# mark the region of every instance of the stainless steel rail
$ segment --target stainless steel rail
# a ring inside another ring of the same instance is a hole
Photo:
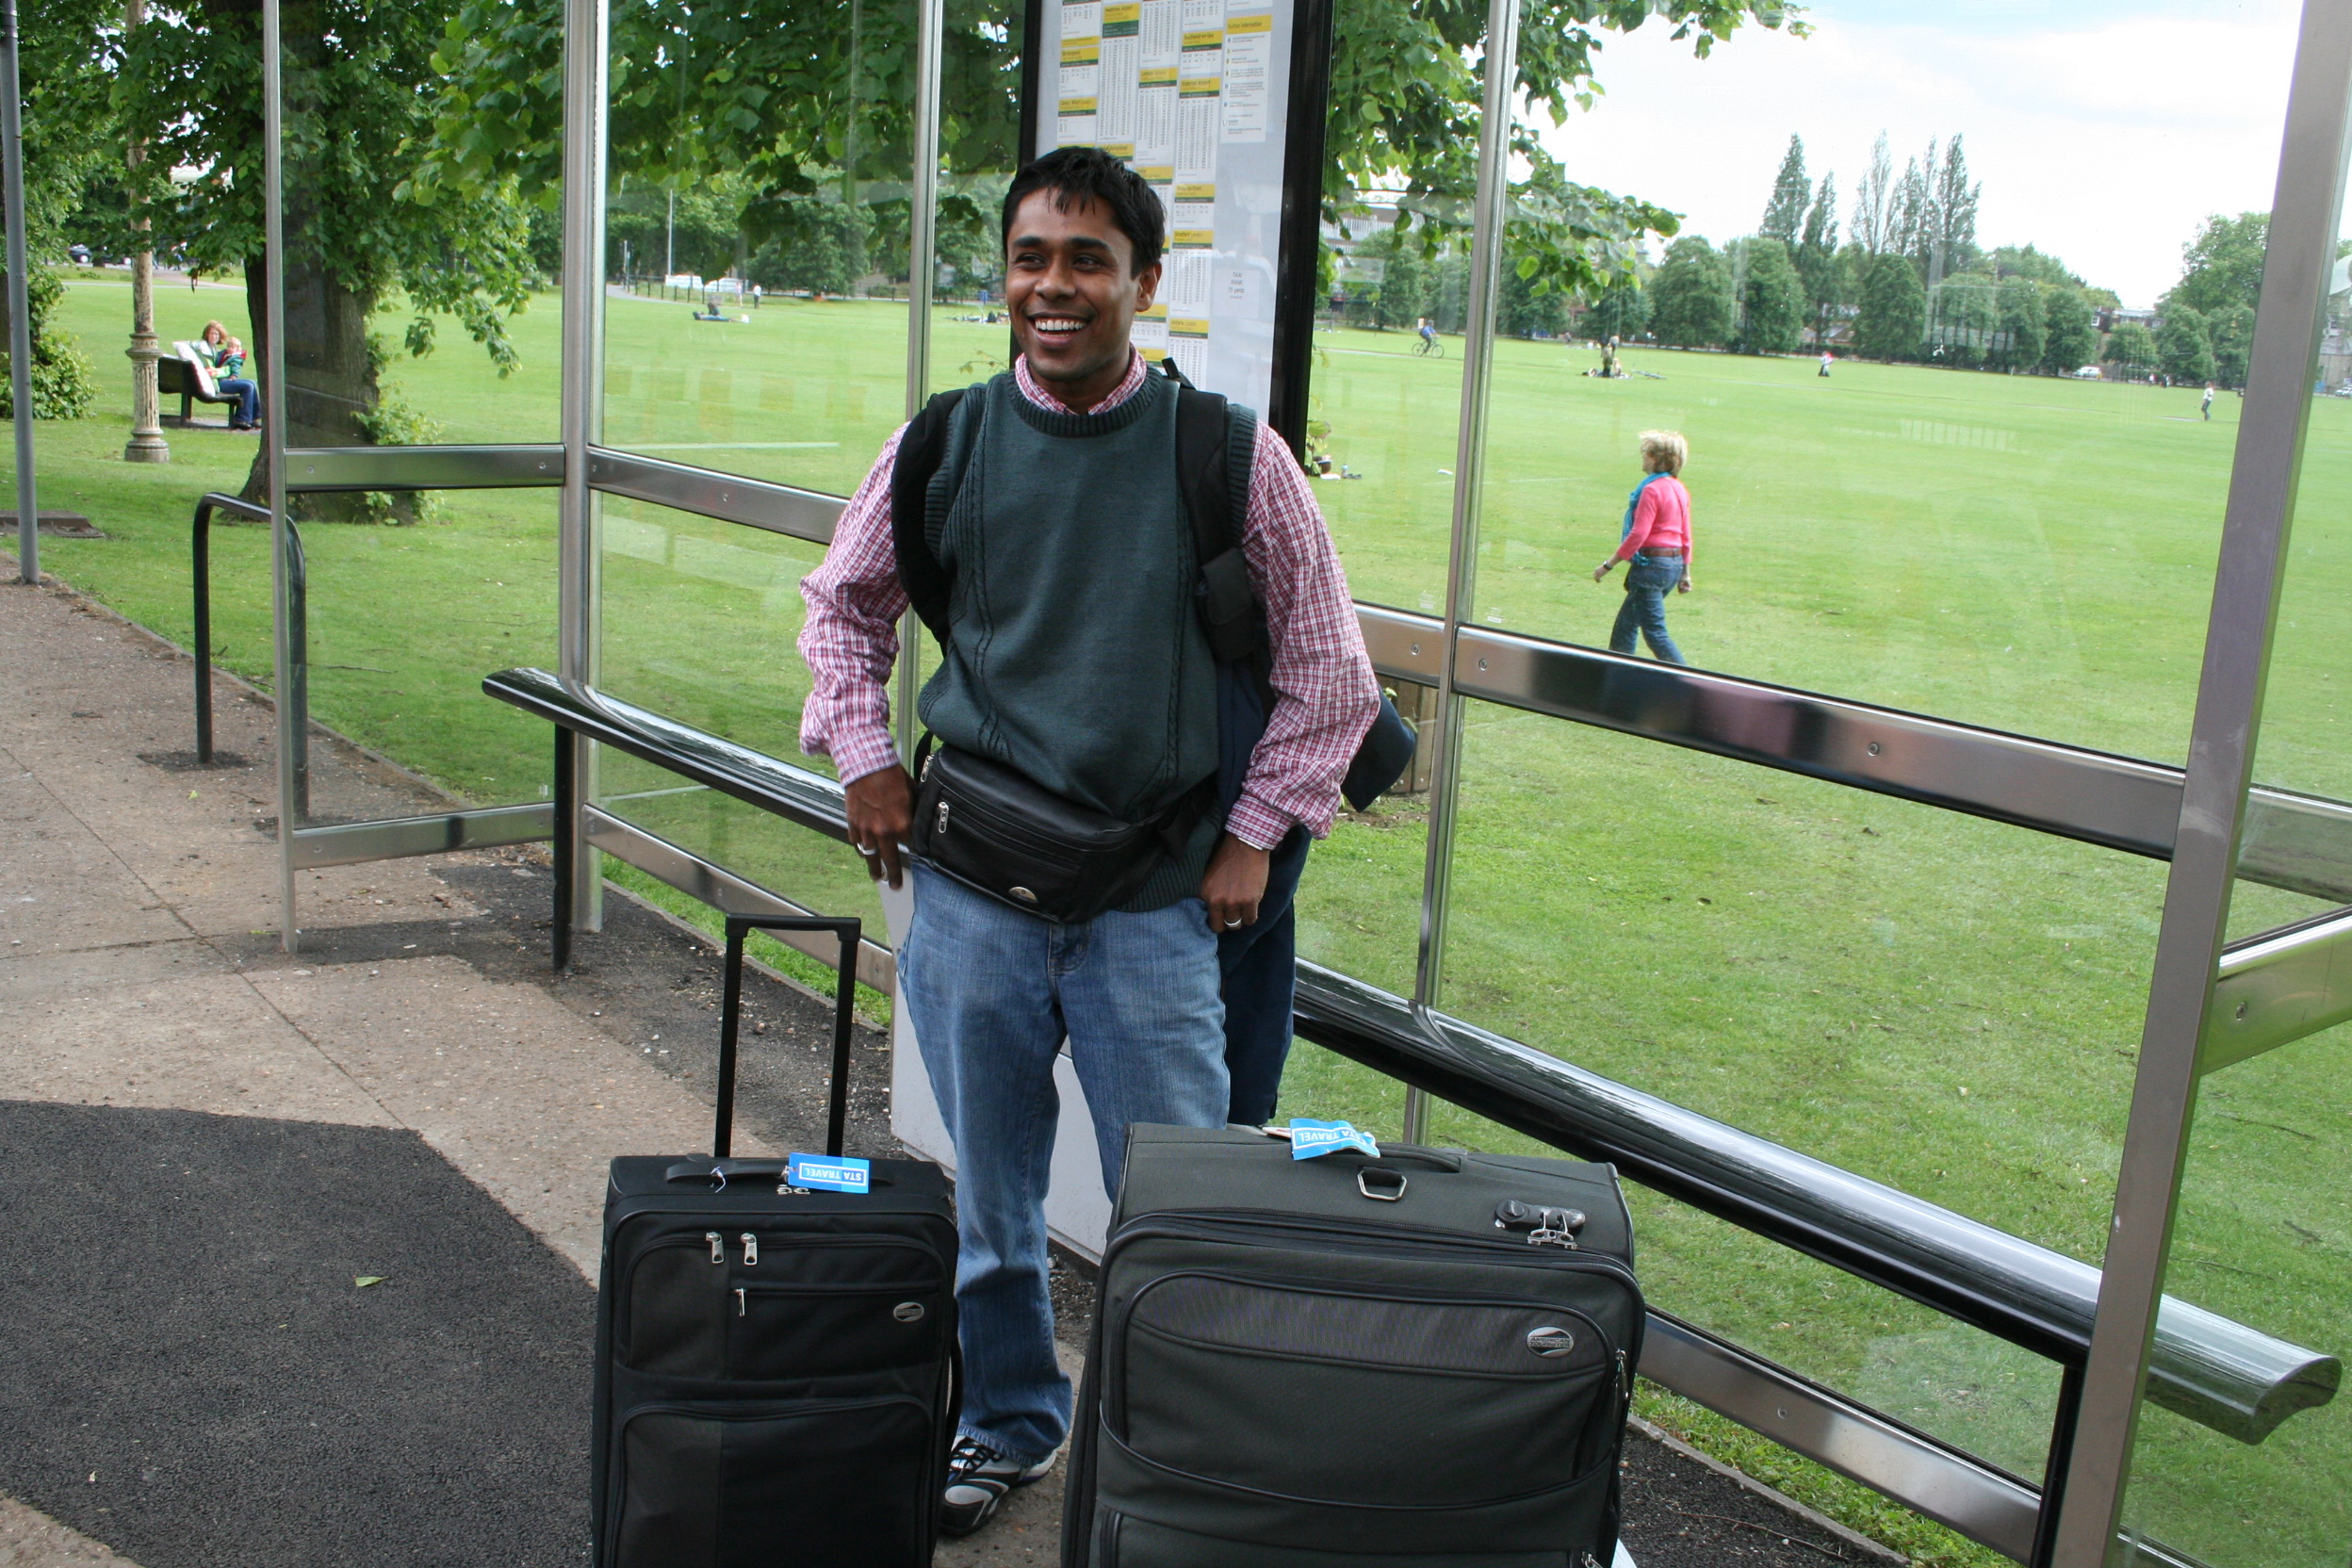
[[[2096,1267],[1589,1071],[1537,1049],[1413,1004],[1344,975],[1302,961],[1298,994],[1298,1035],[1534,1138],[1617,1167],[1656,1190],[2062,1364],[2079,1364],[2088,1350],[2100,1274]],[[2247,1443],[2260,1442],[2290,1414],[2331,1400],[2342,1379],[2340,1363],[2167,1297],[2160,1317],[2148,1396],[2190,1419]]]
[[[605,448],[591,448],[588,482],[593,490],[666,506],[825,545],[831,542],[834,525],[845,502],[837,497]]]
[[[1312,964],[1300,963],[1297,1025],[1300,1036],[1542,1141],[1614,1164],[1658,1191],[2070,1366],[2086,1354],[2099,1283],[2097,1268],[1884,1185]],[[570,731],[608,744],[833,838],[847,840],[841,787],[833,780],[539,670],[517,668],[485,678],[484,692]],[[2339,1363],[2187,1304],[2166,1300],[2150,1395],[2180,1413],[2246,1442],[2259,1442],[2290,1414],[2331,1399],[2342,1377]]]

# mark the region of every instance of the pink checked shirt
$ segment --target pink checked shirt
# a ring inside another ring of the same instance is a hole
[[[1242,543],[1254,589],[1265,610],[1273,650],[1271,680],[1279,698],[1226,827],[1252,846],[1270,850],[1296,823],[1319,839],[1327,835],[1337,808],[1341,779],[1379,708],[1379,693],[1342,569],[1307,480],[1279,435],[1260,424]],[[798,645],[815,678],[800,728],[804,751],[832,758],[844,783],[899,762],[891,738],[886,681],[898,652],[896,624],[909,603],[897,579],[890,514],[890,474],[903,428],[890,438],[839,519],[825,561],[800,584],[808,610]],[[1053,412],[1073,413],[1032,378],[1024,358],[1015,363],[1018,387],[1034,404]],[[1114,408],[1142,387],[1149,368],[1137,354],[1121,383],[1094,412]]]

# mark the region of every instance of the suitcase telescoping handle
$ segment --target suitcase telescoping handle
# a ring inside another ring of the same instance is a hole
[[[726,917],[726,943],[713,1155],[722,1159],[729,1155],[737,1068],[742,979],[746,935],[751,931],[832,931],[841,942],[825,1153],[836,1158],[843,1153],[851,1057],[856,965],[861,936],[861,923],[855,918],[759,916],[730,914]]]

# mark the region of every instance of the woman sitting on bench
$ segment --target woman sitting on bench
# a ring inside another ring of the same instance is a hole
[[[253,431],[259,429],[259,400],[257,384],[242,375],[246,356],[240,342],[229,336],[218,319],[206,322],[197,350],[220,392],[237,398],[237,407],[230,421],[231,431]]]

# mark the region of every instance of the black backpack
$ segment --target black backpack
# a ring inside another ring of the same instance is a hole
[[[1203,628],[1218,669],[1219,760],[1216,806],[1220,817],[1238,799],[1251,756],[1277,702],[1270,679],[1272,652],[1263,608],[1255,597],[1242,544],[1257,422],[1252,411],[1193,386],[1170,360],[1163,362],[1167,376],[1177,383],[1176,443],[1178,471],[1201,576],[1196,590]],[[935,394],[907,427],[897,449],[891,478],[891,521],[898,577],[918,617],[944,645],[947,641],[953,578],[931,547],[926,526],[929,484],[943,460],[952,416],[969,388]],[[1355,809],[1364,810],[1400,777],[1413,756],[1415,734],[1387,697],[1350,766],[1342,792]]]

